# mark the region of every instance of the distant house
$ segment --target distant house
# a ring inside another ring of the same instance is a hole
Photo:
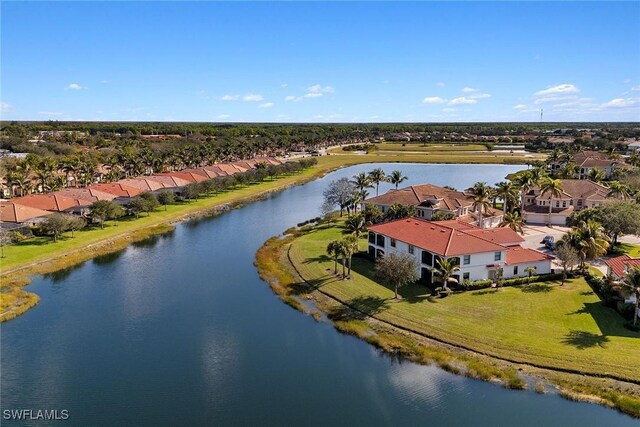
[[[86,187],[81,188],[65,188],[54,193],[59,194],[66,197],[81,199],[93,202],[100,200],[113,200],[116,196],[116,195],[109,193],[104,192]]]
[[[594,207],[608,202],[615,199],[608,196],[609,189],[602,185],[588,180],[568,179],[562,179],[560,180],[563,191],[562,197],[551,199],[549,194],[542,195],[539,188],[531,188],[524,196],[524,201],[523,216],[526,223],[533,224],[545,224],[549,223],[549,207],[551,204],[551,219],[550,223],[553,225],[565,225],[567,219],[574,211],[578,211],[582,209]]]
[[[7,201],[0,201],[0,228],[12,230],[33,226],[45,220],[47,216],[53,214],[53,212],[48,211]]]
[[[122,184],[115,182],[117,183],[105,183],[93,184],[88,188],[111,194],[117,196],[112,200],[119,203],[127,203],[130,198],[138,195],[144,192],[144,190],[128,185]]]
[[[551,261],[553,257],[537,251],[519,246],[525,239],[509,228],[481,229],[477,227],[457,220],[433,222],[414,218],[393,221],[369,227],[368,242],[368,254],[374,258],[389,253],[407,253],[415,257],[419,265],[419,276],[430,284],[434,280],[430,269],[436,266],[437,258],[453,259],[460,269],[456,277],[459,281],[466,279],[474,281],[478,280],[495,279],[498,268],[502,268],[504,279],[529,275],[525,270],[529,267],[535,267],[537,274],[546,274],[551,272]]]
[[[378,207],[384,214],[392,204],[410,205],[416,208],[418,217],[430,221],[437,212],[452,214],[463,221],[478,225],[478,217],[473,208],[473,203],[466,193],[430,184],[421,184],[396,190],[393,189],[384,194],[363,201],[363,209],[369,202]],[[491,210],[483,214],[483,228],[495,227],[502,222],[503,212],[495,210]]]
[[[613,158],[606,153],[595,151],[582,151],[572,155],[571,162],[578,166],[579,169],[578,174],[580,179],[588,179],[590,171],[596,168],[603,171],[607,180],[612,177],[616,169],[631,167],[623,161],[625,160]],[[561,168],[565,163],[560,162],[556,162],[549,165],[552,170]]]
[[[170,189],[175,192],[180,192],[183,187],[191,183],[191,182],[176,176],[168,175],[157,174],[146,177],[147,180],[154,181],[159,183],[163,185],[165,189]]]
[[[15,198],[11,200],[14,204],[25,206],[41,210],[53,212],[85,214],[93,201],[66,196],[58,193],[51,193],[49,194],[33,194],[21,197]]]

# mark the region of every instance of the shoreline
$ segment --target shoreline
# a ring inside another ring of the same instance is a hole
[[[181,206],[180,212],[165,218],[157,218],[159,211],[135,221],[144,221],[134,225],[127,231],[117,232],[105,238],[96,240],[73,248],[56,250],[51,254],[40,256],[28,262],[0,268],[0,287],[4,295],[19,290],[23,292],[22,299],[28,299],[31,304],[11,304],[0,312],[0,323],[14,319],[39,303],[39,296],[23,289],[30,281],[30,276],[52,273],[90,260],[96,257],[119,251],[131,244],[159,234],[170,232],[175,228],[174,224],[190,219],[220,214],[219,208],[225,205],[235,208],[296,185],[301,185],[342,168],[359,164],[376,163],[465,164],[526,164],[530,159],[520,155],[509,155],[465,156],[465,152],[449,152],[442,154],[436,152],[425,155],[362,155],[344,154],[319,157],[318,164],[297,174],[285,176],[274,180],[233,190],[228,193],[205,197]],[[107,229],[112,231],[120,225],[110,225]]]
[[[640,386],[636,380],[593,375],[575,370],[563,369],[496,357],[470,347],[459,345],[399,326],[353,307],[348,303],[315,287],[302,275],[289,255],[290,248],[295,239],[305,234],[299,228],[291,228],[278,237],[267,240],[257,253],[255,264],[261,277],[281,300],[295,309],[320,321],[326,317],[339,332],[355,336],[388,354],[403,357],[419,364],[436,364],[447,371],[473,378],[500,384],[504,387],[518,390],[532,388],[539,393],[554,392],[567,399],[598,404],[609,407],[636,418],[640,418]],[[331,315],[336,312],[358,313],[358,316],[349,316],[343,320]],[[312,301],[313,309],[306,301]]]

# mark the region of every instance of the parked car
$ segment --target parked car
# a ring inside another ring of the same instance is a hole
[[[540,243],[545,245],[546,246],[548,242],[554,242],[555,240],[555,238],[551,235],[546,235]]]
[[[548,241],[545,243],[545,247],[551,250],[555,250],[556,249],[556,245],[555,241],[551,240],[552,241]]]

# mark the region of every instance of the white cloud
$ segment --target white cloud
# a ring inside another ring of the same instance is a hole
[[[239,99],[240,97],[240,95],[230,95],[228,94],[221,97],[220,100],[225,101],[235,101]]]
[[[471,99],[479,99],[490,98],[492,95],[488,93],[474,93],[468,96]]]
[[[6,102],[1,102],[0,105],[0,111],[3,112],[10,112],[13,107],[12,105]]]
[[[447,102],[445,101],[447,100],[437,96],[433,96],[429,97],[425,97],[422,102],[422,103],[427,104],[439,104]]]
[[[88,88],[80,85],[81,84],[75,83],[71,83],[64,89],[69,90],[79,90],[86,89]]]
[[[630,89],[633,91],[640,91],[640,85],[635,85],[637,86],[634,86]]]
[[[321,85],[317,84],[307,88],[307,92],[312,93],[334,93],[334,88],[330,86],[326,86],[322,87]]]
[[[315,98],[322,97],[323,95],[323,93],[319,92],[310,92],[303,95],[303,98]]]
[[[522,110],[527,109],[527,105],[523,104],[519,104],[515,106],[514,105],[513,109],[518,110]]]
[[[478,103],[476,99],[474,99],[466,97],[457,97],[459,98],[455,98],[450,101],[449,100],[449,105],[456,105],[465,104],[469,105]]]
[[[107,80],[101,80],[100,83],[103,84],[107,84],[110,82]]]
[[[535,97],[542,97],[551,95],[552,96],[563,94],[577,93],[581,91],[574,85],[566,83],[555,86],[549,87],[543,90],[541,90],[535,93]]]
[[[232,116],[228,114],[220,114],[222,115],[218,115],[217,118],[218,119],[224,120],[229,118]]]
[[[606,103],[601,106],[604,108],[617,108],[630,107],[635,105],[639,102],[638,101],[637,99],[627,98],[615,98],[617,99],[613,99]]]
[[[461,91],[464,93],[470,93],[477,92],[478,90],[474,88],[470,87],[464,87]]]
[[[247,94],[242,97],[242,100],[246,102],[259,102],[264,100],[263,96],[262,96],[258,94],[254,94],[250,93],[251,94]]]
[[[289,95],[284,98],[284,100],[288,102],[291,101],[298,101],[302,100],[302,97],[300,97]]]
[[[267,103],[260,104],[259,107],[260,108],[270,108],[274,106],[275,104],[271,102],[267,102]]]
[[[445,83],[443,82],[438,82],[437,81],[436,86],[440,87],[444,87],[445,85]]]
[[[42,111],[43,112],[38,112],[38,114],[46,116],[60,116],[64,114],[65,113],[60,112],[56,112]]]

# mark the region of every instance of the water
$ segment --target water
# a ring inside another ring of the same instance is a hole
[[[40,305],[1,327],[2,409],[68,409],[71,418],[64,425],[344,425],[498,425],[619,426],[636,424],[631,418],[600,406],[566,401],[556,396],[514,391],[386,356],[358,339],[336,332],[330,324],[320,324],[283,304],[259,278],[253,265],[255,251],[268,238],[299,222],[318,215],[322,190],[330,180],[373,169],[374,165],[361,165],[337,171],[322,179],[286,191],[218,217],[178,225],[174,233],[134,245],[121,252],[93,260],[71,270],[35,279],[28,289],[41,295]],[[380,164],[387,172],[400,168],[410,179],[407,184],[426,182],[464,188],[479,180],[493,184],[520,167],[496,165],[414,165]],[[381,193],[391,185],[381,184]]]

